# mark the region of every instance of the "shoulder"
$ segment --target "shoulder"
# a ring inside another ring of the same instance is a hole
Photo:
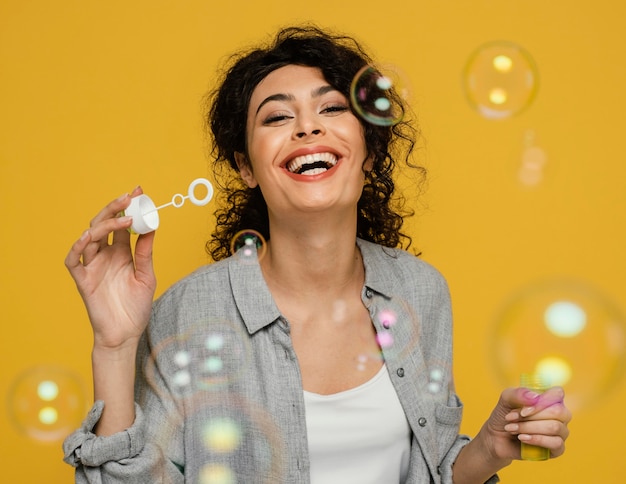
[[[439,270],[431,264],[416,256],[402,249],[385,247],[375,243],[359,240],[358,244],[361,251],[366,269],[370,274],[371,278],[391,286],[409,286],[417,288],[448,292],[448,287],[445,278]]]
[[[155,309],[158,309],[175,301],[179,304],[184,301],[201,297],[207,299],[211,299],[213,295],[218,298],[222,298],[229,293],[229,266],[228,259],[202,266],[178,281],[168,288],[155,302]]]

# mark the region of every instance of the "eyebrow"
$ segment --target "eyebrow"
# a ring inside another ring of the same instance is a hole
[[[294,101],[296,97],[291,94],[278,93],[269,96],[262,101],[257,109],[256,113],[258,113],[263,106],[269,102],[274,101]],[[320,87],[315,89],[311,92],[311,96],[314,98],[322,96],[327,93],[333,91],[337,91],[339,90],[330,85],[324,85]]]

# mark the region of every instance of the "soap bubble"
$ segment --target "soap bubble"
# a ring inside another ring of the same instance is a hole
[[[165,339],[156,346],[146,363],[144,373],[147,381],[155,391],[166,397],[179,399],[192,397],[198,392],[210,389],[214,390],[232,383],[238,380],[251,362],[251,350],[249,337],[244,330],[227,321],[215,320],[193,326],[179,335]],[[159,381],[164,378],[170,384],[166,391]]]
[[[494,368],[500,380],[507,385],[514,385],[523,373],[536,374],[549,385],[563,386],[566,390],[568,405],[573,408],[587,406],[604,397],[614,388],[622,377],[626,368],[626,328],[624,315],[610,299],[589,284],[571,280],[553,280],[540,283],[522,290],[508,301],[496,318],[496,324],[491,343],[495,362]]]
[[[366,121],[372,124],[380,126],[392,126],[402,121],[405,113],[403,103],[408,100],[410,92],[407,77],[398,67],[389,64],[378,66],[367,65],[358,71],[353,80],[351,86],[350,97],[353,109]]]
[[[271,408],[266,408],[260,403],[248,398],[231,387],[199,391],[177,407],[178,411],[168,412],[158,426],[150,429],[151,434],[149,438],[165,448],[173,442],[183,438],[196,449],[198,466],[190,466],[185,469],[185,476],[192,482],[212,484],[225,483],[252,482],[249,477],[255,475],[254,482],[269,484],[277,482],[285,482],[282,471],[286,466],[284,458],[286,454],[284,435],[273,414],[274,412],[291,411],[291,403],[277,403]],[[162,469],[155,469],[155,474],[159,475]]]
[[[234,236],[231,242],[231,253],[242,262],[253,262],[262,259],[267,251],[267,245],[263,235],[254,230],[248,229],[239,232]]]
[[[500,119],[510,117],[526,109],[531,103],[536,95],[538,83],[538,75],[536,66],[530,55],[521,47],[511,42],[500,41],[484,44],[472,53],[464,69],[463,78],[463,85],[468,102],[483,116],[490,119]]]
[[[520,159],[520,163],[517,174],[519,182],[523,185],[529,187],[533,187],[539,185],[546,177],[549,168],[553,170],[554,161],[548,164],[548,157],[546,152],[541,146],[537,145],[535,130],[529,129],[525,131],[523,143],[524,144]]]
[[[18,430],[36,440],[49,442],[61,440],[78,427],[88,411],[84,387],[80,377],[69,370],[56,366],[39,366],[27,370],[18,376],[9,390],[9,402],[8,408],[11,420]]]

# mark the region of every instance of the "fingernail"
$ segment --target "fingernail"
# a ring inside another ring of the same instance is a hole
[[[89,230],[85,230],[82,234],[80,238],[81,241],[83,241],[87,238],[89,234]]]
[[[121,216],[123,217],[119,217],[119,222],[123,224],[133,220],[131,216]]]
[[[512,411],[505,416],[505,420],[510,421],[516,420],[520,418],[519,412],[517,411]]]
[[[117,201],[122,201],[126,199],[129,195],[130,194],[126,193],[124,194],[119,197],[118,197]]]
[[[539,394],[535,392],[531,391],[528,391],[524,393],[524,396],[529,399],[534,399],[540,396],[539,395]]]
[[[522,441],[529,441],[531,440],[531,436],[527,434],[519,434],[518,437],[519,440]]]
[[[532,407],[525,407],[520,411],[520,415],[523,417],[529,416],[529,415],[533,413],[534,409],[534,407],[530,406]]]
[[[504,429],[507,431],[511,432],[516,431],[519,429],[519,425],[515,423],[511,423],[504,426]]]

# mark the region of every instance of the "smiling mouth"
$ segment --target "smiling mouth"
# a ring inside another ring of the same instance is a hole
[[[289,172],[302,175],[311,176],[326,172],[337,164],[337,159],[336,155],[326,152],[321,153],[309,154],[303,156],[299,156],[291,160],[286,164],[286,168]]]

